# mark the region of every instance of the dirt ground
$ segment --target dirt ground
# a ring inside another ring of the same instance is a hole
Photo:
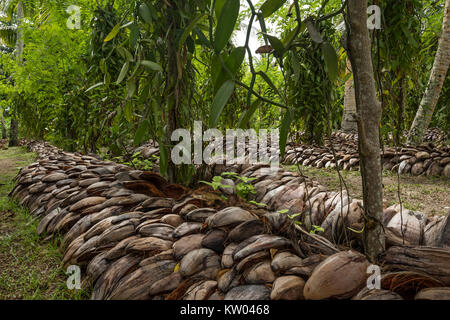
[[[422,176],[400,175],[400,194],[402,202],[405,208],[412,210],[424,212],[429,215],[439,214],[444,215],[450,212],[450,180],[444,177],[428,177]],[[329,169],[319,169],[300,166],[303,174],[318,181],[322,185],[326,186],[331,190],[340,190],[339,178],[335,170]],[[383,184],[384,188],[383,193],[385,209],[391,205],[400,203],[398,196],[398,182],[397,175],[392,172],[385,171],[383,174]],[[342,170],[341,173],[352,197],[362,200],[362,192],[361,177],[359,171],[348,171]],[[297,166],[288,166],[289,169],[297,171]]]

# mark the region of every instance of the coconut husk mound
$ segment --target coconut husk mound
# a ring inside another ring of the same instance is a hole
[[[381,153],[383,169],[401,173],[402,174],[410,174],[416,176],[422,175],[431,176],[442,176],[450,178],[450,147],[444,147],[438,150],[426,145],[415,147],[405,147],[397,149],[388,147],[384,149]],[[290,145],[286,147],[286,154],[284,159],[284,163],[289,164],[297,164],[319,168],[334,168],[337,166],[344,170],[359,170],[359,154],[356,147],[352,142],[346,142],[345,144],[335,145],[336,159],[334,157],[331,149],[324,146],[304,145]]]
[[[60,249],[64,251],[63,266],[79,265],[83,272],[83,284],[92,286],[92,299],[175,299],[196,300],[219,299],[231,300],[298,299],[349,299],[361,292],[366,283],[368,262],[362,254],[342,245],[359,242],[360,233],[346,232],[349,228],[361,230],[361,203],[343,194],[330,192],[308,179],[291,172],[269,172],[266,165],[238,165],[226,170],[235,170],[243,176],[257,178],[252,181],[256,190],[255,199],[268,205],[263,208],[239,202],[232,192],[226,202],[220,195],[205,188],[193,190],[169,183],[156,173],[134,170],[126,166],[77,153],[64,152],[46,143],[34,142],[27,146],[38,154],[37,161],[20,170],[10,196],[29,208],[30,214],[40,220],[37,232],[43,236],[58,233],[63,235]],[[430,262],[442,258],[437,271],[431,263],[423,265],[417,260],[417,270],[447,285],[444,267],[447,249],[435,249],[440,251],[426,251],[425,255]],[[392,259],[392,254],[386,254],[385,264],[398,267],[412,262]],[[389,214],[389,225],[398,213],[393,207],[394,214]],[[212,172],[220,171],[223,167],[211,166]],[[415,233],[407,237],[408,241],[416,240]],[[235,182],[230,178],[229,184],[234,191]],[[396,230],[398,224],[392,223],[391,229]]]
[[[416,176],[422,175],[431,176],[442,176],[450,178],[450,146],[444,144],[445,138],[443,134],[439,135],[437,129],[427,131],[425,143],[416,147],[408,146],[404,146],[397,149],[392,147],[385,147],[381,152],[383,169],[393,171],[402,174],[410,174]],[[344,170],[359,170],[358,138],[356,133],[347,133],[339,131],[331,134],[331,140],[325,139],[324,146],[311,145],[302,143],[298,143],[290,142],[286,148],[286,154],[283,162],[287,164],[297,164],[319,168],[334,168],[337,166]],[[336,159],[334,158],[331,144],[336,154]],[[430,141],[436,137],[436,144]]]

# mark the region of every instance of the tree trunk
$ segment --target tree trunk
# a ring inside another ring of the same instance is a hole
[[[12,115],[11,119],[10,130],[9,147],[18,146],[18,122],[15,118],[15,115]]]
[[[176,130],[178,126],[179,108],[180,98],[182,95],[180,83],[182,75],[182,66],[178,66],[179,60],[179,55],[177,49],[176,41],[177,20],[172,11],[176,10],[176,5],[174,2],[170,2],[171,6],[167,12],[167,24],[171,34],[173,34],[168,36],[167,60],[168,58],[168,69],[166,81],[166,91],[167,89],[166,98],[167,112],[166,116],[167,126],[166,139],[165,143],[168,148],[168,155],[167,178],[169,182],[173,183],[178,182],[178,167],[171,161],[170,157],[173,146],[171,139],[172,132]]]
[[[367,25],[367,0],[352,0],[348,2],[347,45],[354,77],[358,130],[360,164],[362,179],[365,220],[364,241],[365,253],[372,262],[378,261],[379,255],[385,251],[385,237],[382,225],[382,185],[379,130],[381,115],[381,103],[377,100],[371,53],[371,47]]]
[[[409,132],[407,142],[412,145],[417,145],[422,143],[424,134],[429,125],[443,85],[450,62],[450,0],[446,0],[445,4],[444,13],[442,32],[430,77],[427,87]]]
[[[20,26],[24,16],[23,11],[23,6],[21,0],[17,5],[17,30],[16,53],[16,58],[18,63],[21,64],[23,59],[24,37],[22,28]],[[13,110],[11,118],[9,146],[18,146],[18,129],[17,110]],[[17,109],[17,105],[14,107]]]
[[[355,91],[353,81],[353,77],[350,77],[345,84],[344,107],[343,116],[341,126],[342,130],[346,132],[357,132],[356,112],[356,108]],[[349,70],[349,73],[352,73],[351,64],[349,59],[347,59],[347,66]]]
[[[399,81],[399,87],[400,85],[399,92],[400,90],[399,95],[397,98],[397,102],[398,106],[397,111],[397,117],[395,127],[394,144],[400,146],[402,143],[402,138],[404,134],[403,129],[404,131],[404,113],[406,105],[406,79],[403,75]]]
[[[3,115],[1,115],[0,122],[1,120],[2,132],[2,139],[6,139],[7,137],[6,125],[4,119]]]

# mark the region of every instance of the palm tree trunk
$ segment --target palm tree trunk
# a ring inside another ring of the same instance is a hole
[[[356,112],[356,108],[355,91],[353,81],[353,77],[350,77],[345,84],[344,106],[343,119],[342,117],[341,127],[343,131],[348,132],[357,132]],[[349,59],[347,59],[347,67],[350,71],[348,72],[351,73],[351,64]]]
[[[16,53],[16,57],[18,64],[22,63],[23,58],[24,38],[23,30],[20,26],[24,16],[23,11],[23,6],[21,0],[17,5],[17,21],[18,19],[17,26],[18,24],[17,30]],[[17,109],[11,117],[11,124],[9,146],[18,146],[18,130]],[[16,106],[16,110],[17,108],[19,106]]]
[[[450,62],[450,0],[446,0],[444,11],[442,34],[440,38],[438,47],[433,66],[427,87],[411,127],[407,139],[408,144],[415,145],[422,143],[424,134],[429,125],[443,85]]]

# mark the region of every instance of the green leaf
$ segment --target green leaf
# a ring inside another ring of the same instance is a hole
[[[130,44],[133,49],[136,45],[139,35],[139,30],[138,26],[134,23],[130,26]]]
[[[225,63],[231,72],[235,75],[240,67],[244,60],[246,51],[245,47],[235,47],[228,58]]]
[[[131,98],[133,96],[136,89],[136,84],[135,79],[131,79],[126,82],[127,91],[127,98]]]
[[[129,67],[129,61],[126,61],[123,66],[117,79],[116,84],[120,84],[125,77],[128,71]]]
[[[282,42],[277,37],[269,35],[266,35],[272,47],[275,51],[281,57],[283,54],[285,50],[285,49]]]
[[[215,2],[215,6],[214,10],[215,10],[216,19],[218,19],[219,18],[222,11],[223,7],[225,4],[227,0],[216,0]]]
[[[248,123],[252,116],[254,114],[261,102],[261,101],[262,100],[258,99],[251,104],[250,108],[243,113],[239,119],[238,128],[244,129],[246,128]]]
[[[260,9],[262,13],[264,18],[266,18],[273,14],[273,13],[281,7],[282,7],[286,0],[266,0],[268,1],[264,2]]]
[[[197,35],[198,39],[198,43],[202,44],[203,46],[210,47],[210,43],[209,41],[198,26],[197,25],[194,29],[194,30]]]
[[[338,58],[336,53],[334,49],[328,42],[324,42],[323,44],[322,42],[322,51],[323,55],[327,68],[328,74],[330,79],[333,83],[336,81],[338,74]]]
[[[118,25],[117,23],[106,37],[104,40],[104,42],[107,42],[111,40],[117,35],[120,30],[120,23],[118,23]]]
[[[151,24],[152,22],[152,18],[150,10],[146,3],[142,3],[139,8],[139,15],[143,18],[146,23]]]
[[[217,123],[221,113],[224,107],[233,93],[235,85],[233,81],[229,80],[222,85],[216,94],[212,103],[210,115],[210,126],[211,128],[215,127]]]
[[[194,18],[191,22],[186,28],[180,38],[178,44],[178,50],[181,50],[182,47],[190,33],[193,31],[194,27],[196,27],[197,23],[205,16],[205,14],[201,14]]]
[[[288,108],[285,113],[281,123],[280,132],[280,140],[279,144],[280,148],[280,152],[281,158],[283,158],[287,141],[288,131],[289,133],[290,125],[292,120],[292,116],[290,111]]]
[[[305,24],[309,34],[312,40],[317,43],[321,44],[323,41],[323,40],[320,34],[316,28],[312,20],[305,20]]]
[[[158,64],[154,62],[147,60],[143,60],[139,62],[147,68],[152,71],[163,71],[162,67]]]
[[[97,83],[93,85],[86,90],[84,91],[87,92],[93,89],[103,85],[103,82],[98,82],[100,83]]]
[[[135,134],[134,141],[134,145],[137,146],[141,142],[150,126],[150,124],[148,120],[146,119],[140,123],[137,130]]]
[[[235,27],[238,18],[240,7],[240,0],[227,0],[222,9],[217,25],[214,38],[215,40],[215,48],[218,53],[225,47],[228,42]]]
[[[238,47],[233,49],[233,50],[227,59],[225,59],[224,63],[230,72],[235,76],[243,62],[245,57],[245,47]],[[215,60],[213,61],[213,65],[214,77],[213,77],[215,93],[226,81],[231,79],[231,77],[221,65],[219,58],[215,55]]]

